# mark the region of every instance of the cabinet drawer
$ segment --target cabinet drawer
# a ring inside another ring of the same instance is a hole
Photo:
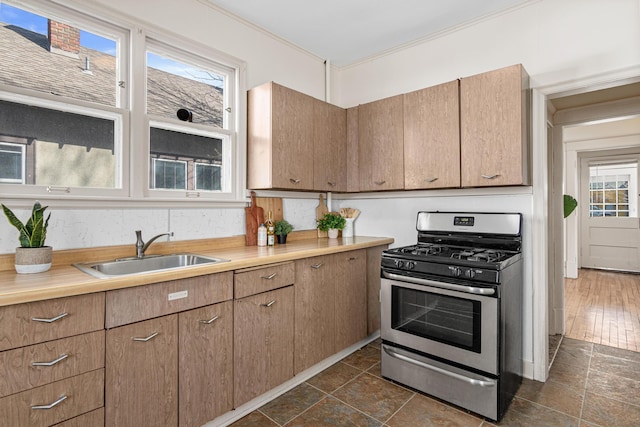
[[[106,328],[111,328],[122,325],[161,316],[233,299],[233,272],[225,272],[147,285],[111,291],[106,292]]]
[[[295,279],[295,265],[292,261],[287,263],[275,264],[270,266],[254,268],[236,271],[234,278],[234,298],[239,299],[251,295],[283,287],[294,283]]]
[[[59,424],[56,424],[55,427],[97,427],[104,426],[104,408],[100,408],[90,412],[74,418]]]
[[[10,350],[0,353],[0,397],[2,397],[83,373],[104,367],[104,330]]]
[[[31,426],[49,426],[102,407],[104,399],[104,370],[100,369],[9,396],[0,399],[0,427]],[[44,408],[48,405],[48,409]]]
[[[99,330],[104,329],[104,292],[83,295],[0,307],[0,351]]]

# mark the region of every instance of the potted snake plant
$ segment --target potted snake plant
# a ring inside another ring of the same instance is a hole
[[[14,226],[19,232],[19,237],[20,247],[16,247],[15,264],[16,273],[37,273],[46,271],[50,269],[52,262],[52,246],[45,246],[45,241],[50,214],[45,218],[44,213],[48,206],[42,206],[37,200],[33,206],[31,215],[26,223],[22,223],[10,209],[3,204],[1,206],[10,224]]]

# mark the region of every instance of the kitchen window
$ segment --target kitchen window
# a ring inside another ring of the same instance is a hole
[[[237,82],[241,62],[198,43],[151,29],[120,24],[117,17],[103,18],[51,2],[0,0],[0,55],[3,59],[0,78],[0,192],[14,198],[77,198],[132,200],[211,200],[227,202],[243,201],[243,180],[239,158],[236,107],[242,88]]]

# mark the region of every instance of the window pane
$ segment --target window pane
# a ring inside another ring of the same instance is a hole
[[[156,159],[154,159],[154,188],[173,189],[186,189],[186,163],[182,162]]]
[[[147,113],[168,118],[210,125],[220,128],[224,127],[223,106],[223,89],[225,85],[224,77],[219,73],[179,62],[149,51],[147,55]]]
[[[26,145],[27,154],[25,167],[29,175],[26,183],[45,186],[115,188],[118,181],[116,167],[114,135],[115,119],[107,119],[4,101],[0,100],[0,141],[5,136],[19,137],[31,142]]]
[[[221,184],[221,178],[220,167],[215,165],[196,164],[196,190],[220,191],[222,187]]]
[[[20,184],[24,182],[23,159],[24,161],[24,145],[10,144],[0,142],[0,182],[7,183],[16,183]]]
[[[97,103],[104,105],[117,106],[117,72],[118,66],[116,58],[117,42],[85,29],[59,22],[52,18],[31,13],[25,10],[2,3],[0,7],[0,57],[2,61],[0,68],[0,83]]]
[[[591,203],[602,203],[604,210],[605,216],[616,217],[614,216],[637,217],[637,198],[628,195],[637,193],[637,161],[624,163],[606,163],[589,166],[590,180],[589,186],[590,190],[590,199]],[[593,188],[603,188],[605,191],[596,190]],[[590,212],[591,217],[596,215]],[[596,209],[591,209],[590,211],[596,211]]]

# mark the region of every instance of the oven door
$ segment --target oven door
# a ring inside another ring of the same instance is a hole
[[[496,287],[478,287],[405,276],[384,272],[381,281],[381,338],[386,341],[448,361],[493,374],[498,375],[499,308]]]

